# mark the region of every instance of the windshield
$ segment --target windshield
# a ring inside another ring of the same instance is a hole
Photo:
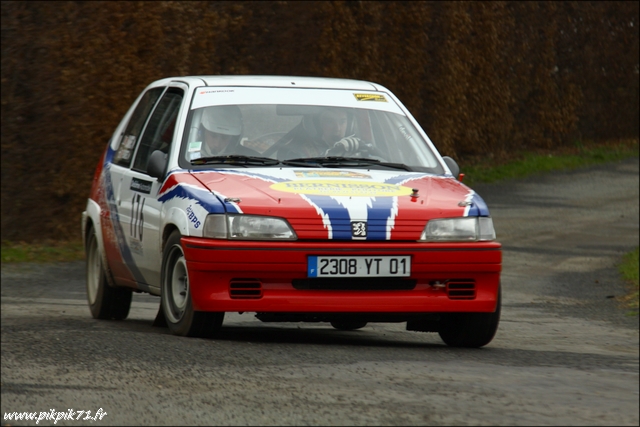
[[[326,96],[319,97],[319,105],[284,103],[250,103],[251,100],[261,102],[261,96],[239,96],[238,103],[226,103],[234,98],[224,91],[223,105],[207,105],[202,99],[194,100],[194,107],[188,117],[180,161],[181,166],[192,169],[198,169],[238,163],[223,160],[227,156],[240,156],[259,157],[262,164],[271,165],[266,159],[278,160],[281,167],[291,165],[313,167],[371,167],[379,168],[399,167],[411,170],[440,174],[444,171],[430,147],[410,121],[395,104],[380,106],[378,102],[360,102],[355,96],[352,106],[338,98],[335,106],[329,103]],[[296,90],[317,95],[318,90]],[[305,96],[306,101],[314,100],[314,96]],[[328,92],[349,92],[345,91],[322,91],[323,96]],[[279,90],[289,95],[285,88]],[[332,160],[324,161],[325,156]]]

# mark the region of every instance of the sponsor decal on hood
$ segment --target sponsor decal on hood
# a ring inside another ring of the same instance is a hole
[[[179,171],[170,175],[160,192],[160,200],[164,202],[176,198],[191,199],[211,213],[229,212],[284,217],[291,223],[300,238],[354,239],[353,222],[367,223],[367,240],[416,240],[429,218],[468,216],[489,216],[485,202],[471,190],[452,178],[412,172],[367,171],[335,170],[328,171],[266,168],[256,168],[251,170],[222,169],[195,172]]]

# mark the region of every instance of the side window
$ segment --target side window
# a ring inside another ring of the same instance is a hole
[[[145,123],[153,107],[165,88],[159,87],[151,89],[145,93],[134,111],[123,135],[114,157],[114,163],[128,168],[132,159],[136,144]]]
[[[176,88],[169,88],[158,103],[150,118],[146,127],[136,154],[133,169],[142,172],[146,172],[147,162],[152,152],[156,150],[160,150],[166,153],[173,139],[175,126],[178,114],[184,94],[183,90]]]

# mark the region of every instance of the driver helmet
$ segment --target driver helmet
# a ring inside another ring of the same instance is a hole
[[[210,132],[226,135],[239,136],[242,131],[242,115],[240,109],[235,105],[226,105],[222,106],[214,106],[206,108],[203,113],[201,125]]]

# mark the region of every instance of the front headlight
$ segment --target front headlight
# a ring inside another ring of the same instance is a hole
[[[491,217],[465,217],[460,218],[433,219],[428,222],[420,238],[421,241],[433,241],[437,242],[448,241],[488,241],[495,240],[496,236]]]
[[[232,214],[211,214],[206,217],[203,232],[204,237],[220,239],[255,240],[297,240],[296,235],[286,220],[281,218],[254,215]]]

